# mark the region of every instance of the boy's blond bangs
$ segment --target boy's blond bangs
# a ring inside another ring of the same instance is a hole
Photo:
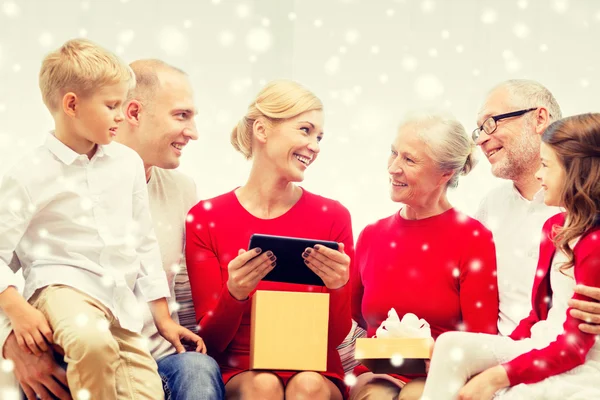
[[[61,99],[67,92],[73,92],[80,96],[85,96],[91,94],[95,88],[125,82],[129,84],[130,91],[135,85],[135,76],[130,67],[114,54],[90,41],[85,39],[74,39],[67,42],[57,50],[47,55],[43,61],[39,76],[39,84],[44,102],[51,112],[56,111],[59,107]]]

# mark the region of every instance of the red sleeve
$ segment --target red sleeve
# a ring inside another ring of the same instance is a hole
[[[562,226],[564,223],[564,214],[557,214],[546,221],[542,229],[542,239],[540,245],[538,265],[536,271],[536,277],[533,285],[531,305],[531,310],[528,316],[522,320],[509,336],[512,340],[522,340],[531,336],[531,329],[540,319],[535,302],[539,291],[543,290],[542,284],[547,285],[550,280],[548,267],[552,260],[552,255],[555,249],[551,236],[555,224]],[[543,272],[543,276],[537,275]]]
[[[472,239],[465,244],[469,247],[466,251],[467,256],[462,260],[460,268],[460,299],[462,320],[465,331],[497,334],[497,328],[499,309],[499,301],[496,271],[496,262],[495,247],[491,233],[478,222],[472,234]]]
[[[365,228],[360,234],[357,241],[355,258],[352,265],[350,281],[351,285],[351,299],[352,317],[362,328],[367,329],[367,324],[362,314],[362,301],[364,290],[364,288],[360,271],[365,256],[364,254],[368,245],[365,238],[365,231],[369,228]]]
[[[210,352],[223,352],[234,337],[240,325],[243,314],[247,307],[248,300],[239,301],[232,297],[227,287],[226,280],[221,274],[221,270],[207,220],[206,211],[200,201],[188,214],[186,232],[186,260],[193,301],[199,328],[199,334],[205,342]]]
[[[558,336],[556,340],[543,349],[535,349],[518,357],[503,365],[507,372],[511,386],[523,383],[530,384],[538,382],[544,379],[570,370],[584,363],[588,352],[596,342],[596,335],[588,334],[579,330],[579,325],[581,321],[571,316],[569,307],[567,311],[567,317],[563,326],[564,332]],[[600,247],[591,241],[586,244],[591,248],[586,253],[582,254],[581,260],[576,260],[575,271],[576,283],[594,287],[600,287]],[[585,296],[575,293],[572,298],[586,301],[599,302]]]
[[[512,340],[520,340],[531,337],[531,329],[539,320],[536,314],[535,310],[532,309],[527,317],[523,319],[509,336]]]
[[[330,294],[330,304],[329,315],[330,327],[328,337],[329,344],[336,347],[341,344],[348,334],[352,325],[350,307],[350,283],[348,283],[341,288],[334,290],[327,290]],[[332,235],[333,241],[344,243],[344,251],[350,258],[350,270],[352,272],[354,256],[354,244],[352,230],[350,212],[339,203],[340,211],[339,215],[336,219],[332,229]]]

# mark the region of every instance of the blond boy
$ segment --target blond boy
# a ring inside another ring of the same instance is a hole
[[[172,320],[166,300],[169,290],[151,220],[143,163],[135,151],[112,141],[123,118],[121,107],[135,81],[132,70],[114,55],[89,41],[77,39],[69,41],[44,59],[40,73],[40,87],[43,99],[55,122],[55,130],[47,136],[46,143],[35,150],[7,172],[0,187],[0,307],[10,319],[17,341],[23,349],[38,355],[54,343],[64,350],[69,386],[74,397],[89,393],[92,399],[162,399],[163,391],[156,363],[144,345],[139,333],[142,327],[142,311],[133,291],[140,291],[149,303],[155,323],[161,335],[180,349],[180,339],[195,341],[198,351],[206,351],[202,339]],[[17,292],[14,274],[8,266],[14,252],[19,259],[26,279],[23,297]]]

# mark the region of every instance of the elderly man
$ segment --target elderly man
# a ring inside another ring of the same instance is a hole
[[[187,75],[182,71],[159,60],[141,60],[130,64],[136,75],[137,85],[124,106],[125,122],[120,128],[116,140],[134,149],[141,157],[145,166],[151,211],[161,252],[163,265],[169,281],[172,299],[176,299],[174,292],[175,276],[182,267],[185,272],[185,263],[183,259],[185,217],[190,208],[197,202],[195,184],[190,178],[174,170],[179,166],[182,151],[189,141],[198,137],[194,120],[195,110],[192,88]],[[158,369],[164,384],[166,399],[200,399],[211,400],[224,398],[224,389],[218,366],[214,360],[205,354],[184,351],[182,346],[175,348],[159,334],[147,309],[142,333],[148,340],[148,346],[158,365]],[[65,373],[51,352],[44,353],[39,357],[23,352],[19,347],[9,325],[0,321],[0,348],[4,357],[13,361],[15,375],[28,399],[51,398],[51,394],[60,399],[70,399]],[[177,320],[176,305],[171,302],[172,317]]]
[[[541,135],[552,122],[562,118],[561,110],[552,93],[540,83],[529,80],[509,80],[498,85],[490,91],[478,115],[477,128],[473,132],[474,139],[490,162],[494,176],[508,180],[484,197],[476,216],[492,232],[496,246],[498,279],[500,299],[499,332],[503,335],[509,335],[520,321],[528,315],[531,305],[531,292],[538,259],[540,236],[543,224],[550,217],[559,212],[558,208],[546,206],[543,201],[543,190],[534,175],[539,167]],[[600,334],[600,307],[597,303],[572,301],[572,315],[583,321],[580,327],[582,331],[595,334]],[[600,300],[600,288],[579,287],[576,291]]]

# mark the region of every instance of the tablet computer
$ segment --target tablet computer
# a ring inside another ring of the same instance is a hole
[[[322,240],[258,234],[252,234],[248,249],[259,247],[264,252],[271,250],[277,258],[276,265],[262,280],[269,281],[283,282],[310,285],[325,286],[320,277],[315,273],[305,264],[302,255],[307,247],[311,248],[318,244],[337,250],[339,246],[336,242]]]

